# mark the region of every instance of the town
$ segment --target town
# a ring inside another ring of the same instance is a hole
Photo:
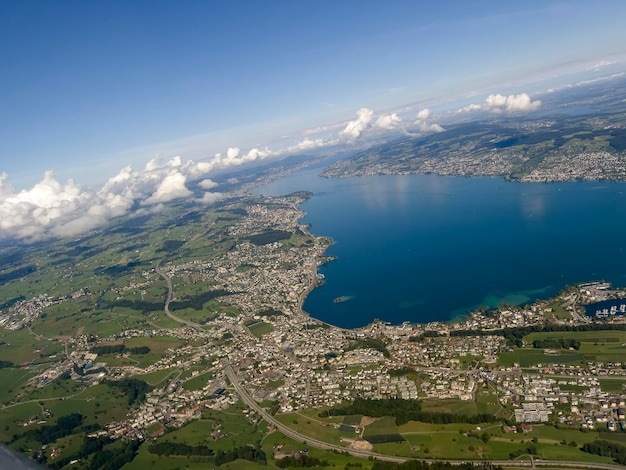
[[[592,319],[581,306],[626,297],[626,292],[599,281],[568,287],[555,298],[519,307],[505,306],[490,312],[480,309],[455,322],[393,325],[380,321],[350,331],[316,320],[301,310],[304,297],[322,281],[317,273],[319,265],[329,261],[324,252],[332,240],[312,235],[299,221],[304,216],[299,207],[308,195],[297,193],[279,198],[256,198],[221,208],[218,216],[193,233],[189,231],[162,260],[127,276],[106,293],[94,294],[95,286],[87,284],[63,296],[40,295],[30,300],[20,300],[2,311],[0,322],[7,331],[26,329],[41,342],[61,344],[60,351],[41,361],[20,365],[33,373],[22,393],[4,402],[4,409],[13,409],[29,398],[28,390],[44,389],[65,378],[75,382],[89,401],[89,389],[103,383],[143,377],[163,377],[120,419],[114,419],[89,436],[149,440],[201,418],[203,410],[225,411],[241,399],[232,379],[236,380],[247,396],[279,417],[314,409],[331,409],[358,398],[369,400],[398,399],[473,403],[487,396],[507,432],[544,423],[580,430],[590,429],[616,433],[626,429],[625,404],[626,364],[619,359],[625,317],[617,307]],[[139,326],[124,327],[107,336],[81,327],[71,335],[46,336],[46,330],[37,327],[56,307],[99,298],[95,311],[110,318],[123,305],[139,309],[127,299],[147,300],[153,291],[160,308]],[[191,245],[209,247],[200,234],[217,227],[220,218],[229,220],[217,228],[227,249],[213,251],[212,257],[176,256]],[[191,292],[213,292],[209,316],[203,308],[199,313],[182,303]],[[157,340],[174,342],[152,361],[140,360]],[[373,449],[357,437],[342,441],[346,449]],[[44,414],[22,422],[25,427],[41,424],[51,412],[44,406]],[[606,348],[597,341],[610,341],[617,351],[601,354]],[[248,419],[256,423],[262,418],[251,408]],[[517,345],[508,336],[516,331],[523,332]],[[579,354],[580,342],[592,353]],[[85,267],[79,263],[73,267],[77,272]]]

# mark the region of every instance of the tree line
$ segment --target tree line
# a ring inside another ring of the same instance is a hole
[[[438,462],[410,461],[399,463],[376,461],[372,467],[372,470],[503,470],[503,467],[494,465],[488,462],[478,462],[480,463],[465,462],[458,465],[445,462]]]
[[[360,414],[372,417],[377,417],[390,416],[395,418],[397,425],[405,424],[410,421],[416,421],[435,424],[465,423],[469,424],[490,423],[499,421],[494,415],[486,413],[481,413],[474,415],[465,415],[453,413],[433,412],[422,411],[421,402],[414,399],[406,400],[393,398],[387,399],[372,400],[360,398],[356,398],[353,402],[345,406],[332,408],[322,411],[319,415],[320,417],[354,415]]]
[[[90,352],[99,355],[128,353],[135,354],[148,354],[151,350],[149,346],[128,347],[122,344],[118,345],[105,345],[95,346],[90,349]]]
[[[216,452],[207,446],[201,445],[193,446],[183,443],[177,443],[168,441],[164,441],[150,445],[148,451],[153,454],[159,455],[192,456],[201,456],[210,457],[213,462],[218,466],[230,462],[241,459],[265,465],[267,461],[266,455],[259,445],[247,445],[234,448],[225,451],[220,449]]]
[[[598,440],[584,444],[581,449],[582,451],[593,454],[612,458],[617,463],[621,465],[626,465],[626,446],[623,445],[602,440]]]
[[[359,339],[349,345],[344,351],[350,351],[358,349],[373,349],[382,353],[385,358],[390,358],[390,354],[385,344],[382,340],[374,338],[362,338],[364,339]]]
[[[597,323],[593,323],[577,325],[536,325],[521,327],[497,329],[498,330],[454,330],[450,332],[450,337],[483,336],[502,336],[512,344],[518,347],[523,345],[523,337],[531,333],[542,332],[571,332],[594,331],[621,330],[626,330],[626,324],[617,324]]]
[[[128,405],[132,405],[136,402],[143,402],[146,398],[146,393],[150,391],[152,388],[149,384],[139,379],[125,378],[117,381],[109,380],[105,381],[106,384],[112,387],[119,388],[128,397]]]
[[[534,340],[532,344],[533,348],[542,349],[572,349],[579,350],[581,345],[581,341],[573,339],[557,338],[546,338],[542,339]]]

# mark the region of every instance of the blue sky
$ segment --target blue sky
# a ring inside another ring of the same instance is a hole
[[[70,177],[83,186],[103,184],[128,164],[141,169],[158,154],[164,162],[179,154],[183,161],[211,161],[219,153],[221,167],[271,155],[263,150],[292,145],[309,135],[298,132],[326,125],[329,134],[359,116],[349,136],[356,137],[382,113],[391,113],[410,103],[431,109],[429,120],[449,101],[483,101],[489,94],[539,91],[547,79],[570,80],[565,74],[583,71],[595,64],[621,62],[626,52],[626,1],[517,1],[466,0],[429,2],[413,1],[175,1],[64,1],[0,0],[0,176],[0,202],[40,183],[46,170],[54,170],[56,177],[46,176],[48,184],[63,184]],[[386,123],[390,129],[401,119],[388,114]],[[32,194],[17,202],[37,200]]]
[[[128,160],[139,166],[158,153],[166,156],[189,153],[196,160],[232,146],[264,145],[275,137],[301,129],[351,119],[359,108],[385,109],[415,101],[441,98],[461,91],[498,90],[498,84],[522,77],[539,78],[568,63],[598,60],[626,50],[626,1],[562,2],[442,1],[434,2],[292,1],[244,2],[156,1],[56,2],[26,1],[0,1],[0,55],[3,70],[0,76],[0,170],[27,184],[40,178],[46,168],[65,176],[93,178],[85,169],[95,165],[108,177]],[[190,151],[184,139],[204,134],[204,139]]]

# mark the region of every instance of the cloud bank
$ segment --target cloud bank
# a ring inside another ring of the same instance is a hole
[[[529,112],[538,109],[543,103],[539,100],[532,100],[528,94],[524,93],[514,95],[504,96],[500,94],[492,94],[488,96],[483,104],[471,104],[459,110],[459,112],[468,112],[482,110],[498,113],[507,112]]]
[[[64,183],[58,180],[52,171],[47,171],[40,182],[29,189],[16,192],[8,182],[6,173],[0,174],[0,239],[14,239],[31,242],[54,238],[75,236],[105,225],[112,218],[130,214],[133,210],[137,214],[158,210],[166,203],[179,199],[196,197],[187,185],[191,181],[197,181],[197,188],[204,192],[194,200],[199,203],[212,203],[226,196],[222,193],[211,191],[219,185],[206,176],[212,172],[266,159],[307,151],[347,142],[353,142],[369,132],[381,133],[399,129],[406,133],[404,120],[396,113],[376,115],[373,110],[365,107],[358,110],[357,117],[324,138],[314,138],[312,133],[308,133],[304,139],[277,151],[253,148],[245,152],[237,147],[230,147],[223,153],[218,153],[206,162],[183,161],[178,155],[163,163],[158,157],[148,161],[142,170],[136,171],[130,166],[124,167],[98,190],[87,190],[78,185],[71,179]],[[437,124],[430,122],[431,111],[423,108],[418,114],[412,125],[422,132],[438,132],[444,130]]]
[[[357,139],[367,129],[369,125],[372,120],[374,112],[368,108],[361,108],[357,113],[357,119],[348,123],[342,132],[342,135],[352,139]]]
[[[176,157],[163,164],[157,159],[150,160],[142,171],[135,171],[129,166],[123,168],[97,191],[85,190],[71,180],[64,183],[60,182],[52,171],[47,171],[42,180],[30,189],[15,192],[7,182],[7,173],[0,174],[0,239],[15,239],[31,242],[52,238],[75,236],[104,225],[112,218],[128,214],[137,204],[147,209],[153,209],[157,205],[178,199],[191,197],[192,193],[187,187],[188,176],[199,174],[199,165],[192,162],[183,163],[180,157]],[[206,202],[213,201],[223,195],[206,192],[201,201]],[[200,186],[207,190],[215,187],[205,183]]]
[[[415,119],[414,124],[418,129],[424,132],[440,132],[444,131],[443,127],[436,123],[429,122],[432,114],[429,108],[425,108],[419,111]]]

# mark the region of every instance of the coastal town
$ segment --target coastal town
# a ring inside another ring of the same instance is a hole
[[[327,177],[338,177],[413,174],[432,174],[452,176],[474,177],[478,176],[501,177],[507,180],[521,182],[604,181],[623,181],[626,177],[626,156],[619,137],[625,128],[622,112],[598,115],[592,119],[581,117],[563,117],[559,119],[541,119],[524,122],[503,120],[485,123],[478,130],[471,124],[466,128],[459,124],[435,134],[413,138],[403,137],[394,142],[364,150],[351,157],[336,162],[324,170],[323,175]]]
[[[331,240],[313,235],[300,221],[303,214],[299,206],[307,196],[299,193],[279,198],[261,198],[223,210],[240,216],[219,230],[224,238],[238,242],[206,259],[179,258],[172,256],[127,278],[126,284],[114,286],[111,304],[127,298],[143,298],[165,279],[173,290],[168,294],[162,290],[162,305],[174,326],[157,327],[158,315],[142,328],[126,328],[112,335],[80,334],[51,338],[37,328],[37,320],[54,306],[88,299],[92,292],[88,285],[65,296],[41,296],[18,302],[3,310],[0,321],[7,330],[26,328],[42,341],[61,342],[64,350],[44,364],[23,364],[24,368],[38,371],[26,385],[39,390],[64,378],[78,382],[88,397],[90,386],[161,373],[164,379],[145,393],[145,398],[130,408],[124,419],[111,421],[91,436],[148,440],[201,418],[203,410],[226,410],[242,398],[230,379],[234,377],[252,400],[277,416],[312,409],[330,409],[355,399],[452,400],[473,404],[480,396],[491,399],[507,429],[543,423],[611,432],[625,431],[626,364],[620,360],[590,360],[578,353],[579,343],[549,344],[512,342],[510,335],[514,331],[563,332],[599,328],[621,330],[625,319],[618,303],[626,292],[599,281],[568,287],[555,298],[518,307],[506,306],[490,311],[480,309],[455,322],[393,325],[380,321],[351,331],[324,323],[302,311],[303,299],[322,281],[317,268],[330,259],[324,254]],[[181,290],[198,285],[219,291],[219,308],[209,317],[189,317],[175,308]],[[121,346],[140,339],[169,338],[180,346],[166,349],[158,360],[140,366],[137,354]],[[594,319],[586,314],[584,306],[613,300],[617,306],[600,309]],[[23,393],[3,403],[5,408],[19,406]],[[42,422],[40,415],[22,423],[28,427]],[[262,418],[251,408],[248,419],[255,423]],[[116,307],[102,303],[96,308],[113,313]],[[191,236],[178,247],[197,242],[199,236]],[[606,388],[607,381],[619,386]]]

